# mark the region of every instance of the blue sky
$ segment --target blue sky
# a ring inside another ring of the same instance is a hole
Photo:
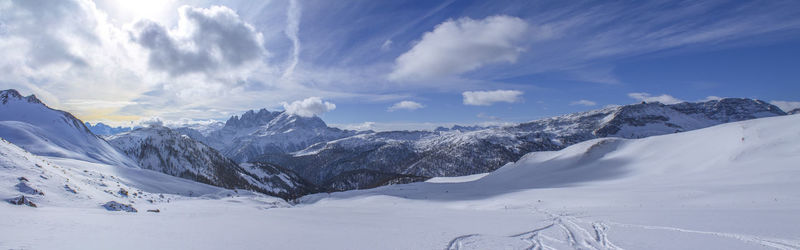
[[[396,129],[423,128],[455,124],[490,124],[516,122],[644,100],[665,102],[694,101],[717,97],[747,97],[770,101],[786,109],[800,106],[800,60],[800,1],[646,1],[627,2],[589,1],[325,1],[111,1],[107,0],[29,1],[0,0],[0,55],[7,59],[0,63],[0,86],[36,95],[55,108],[67,110],[88,121],[124,125],[155,119],[176,122],[219,120],[252,109],[286,110],[306,115],[318,115],[331,124],[348,128]]]

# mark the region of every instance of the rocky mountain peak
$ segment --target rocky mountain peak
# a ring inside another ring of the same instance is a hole
[[[786,115],[786,113],[776,106],[760,100],[745,98],[724,98],[724,99],[693,103],[688,102],[670,105],[671,108],[685,114],[696,115],[701,115],[707,118],[721,122],[727,122],[758,118],[779,115]]]
[[[26,97],[22,96],[17,90],[13,89],[10,89],[6,90],[0,91],[0,101],[3,105],[11,101],[17,100],[21,101],[25,101],[29,103],[42,104],[44,104],[34,95],[30,95]]]
[[[265,109],[262,109],[258,111],[250,110],[246,112],[240,116],[233,116],[225,123],[225,127],[232,128],[248,128],[266,125],[267,124],[278,115],[282,112],[271,112]]]

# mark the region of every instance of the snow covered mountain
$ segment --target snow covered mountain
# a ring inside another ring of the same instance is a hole
[[[204,183],[227,188],[247,189],[286,198],[291,198],[308,193],[312,191],[304,180],[289,171],[272,166],[261,164],[257,165],[249,164],[240,166],[214,149],[185,135],[166,127],[157,125],[144,128],[138,128],[132,131],[111,136],[108,139],[111,144],[137,162],[143,168],[152,170]]]
[[[136,167],[135,163],[126,156],[118,151],[104,140],[95,135],[79,120],[67,112],[51,109],[33,95],[24,97],[15,90],[11,89],[0,91],[0,136],[18,146],[38,155],[62,157],[109,164],[114,165]]]
[[[30,204],[15,204],[33,206],[96,207],[100,204],[111,201],[122,203],[138,202],[144,204],[156,204],[177,198],[176,195],[185,195],[189,194],[200,195],[232,191],[137,168],[121,167],[64,158],[51,158],[35,155],[3,139],[0,139],[0,192],[0,198],[9,202],[19,200],[23,197]]]
[[[105,136],[117,134],[130,131],[133,129],[129,127],[112,127],[101,122],[97,123],[93,125],[89,122],[85,122],[84,124],[90,131],[96,135],[103,136]]]
[[[227,190],[147,170],[36,156],[0,139],[0,198],[8,200],[0,204],[0,235],[4,246],[10,248],[55,249],[183,249],[258,248],[281,249],[693,249],[799,249],[800,197],[796,194],[800,187],[800,143],[800,116],[792,115],[730,123],[692,131],[638,139],[601,138],[584,141],[558,151],[533,152],[487,175],[464,177],[440,177],[424,182],[306,196],[296,200],[296,206],[268,197]],[[139,213],[108,211],[103,205],[110,201],[133,206]],[[40,209],[14,204],[19,196],[29,197]]]
[[[729,98],[716,101],[667,105],[656,103],[644,103],[614,107],[538,120],[510,126],[474,130],[373,132],[320,143],[282,157],[269,156],[261,159],[289,168],[315,183],[322,183],[342,173],[362,169],[366,169],[386,173],[433,177],[438,176],[456,176],[490,172],[509,162],[515,161],[528,152],[557,150],[582,141],[605,137],[638,138],[687,131],[729,122],[771,116],[786,115],[780,109],[766,102],[750,99]]]
[[[245,113],[241,117],[235,116],[231,117],[221,129],[210,132],[206,135],[192,132],[189,128],[180,128],[182,132],[217,149],[225,155],[238,162],[247,162],[255,158],[273,155],[280,155],[300,150],[319,142],[324,142],[349,136],[356,134],[356,132],[329,127],[318,117],[304,117],[283,112],[272,112],[262,109],[257,112],[251,110]]]

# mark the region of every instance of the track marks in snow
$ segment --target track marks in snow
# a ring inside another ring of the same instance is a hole
[[[704,231],[662,226],[654,226],[619,223],[609,222],[609,224],[622,227],[630,227],[651,230],[663,230],[680,232],[685,233],[689,233],[709,235],[720,237],[730,238],[746,242],[753,243],[782,250],[793,250],[800,249],[800,241],[794,240],[787,240],[783,239],[769,238],[758,236],[742,234],[726,233],[722,232]]]
[[[605,224],[598,222],[592,223],[590,227],[583,227],[576,218],[570,216],[558,215],[551,218],[547,225],[530,231],[505,237],[479,234],[473,234],[456,237],[448,245],[447,250],[484,249],[539,249],[543,250],[556,249],[581,249],[612,250],[621,249],[612,243],[608,238],[606,232],[608,228]]]

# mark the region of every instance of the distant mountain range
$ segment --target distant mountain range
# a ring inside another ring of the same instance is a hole
[[[508,126],[439,128],[433,131],[391,131],[383,132],[343,130],[327,126],[319,117],[304,117],[281,111],[252,110],[221,123],[171,128],[156,125],[119,133],[117,128],[99,124],[91,126],[101,133],[115,134],[99,139],[83,122],[66,112],[50,109],[34,96],[23,97],[13,90],[0,91],[0,137],[35,154],[84,160],[151,170],[222,187],[252,190],[289,199],[316,192],[327,192],[370,188],[385,185],[422,181],[431,177],[456,176],[490,172],[531,152],[558,150],[586,140],[608,137],[637,138],[682,132],[724,123],[788,114],[775,106],[759,100],[732,98],[703,102],[666,105],[659,103],[643,103],[613,107],[537,120]]]
[[[116,127],[112,127],[101,122],[99,122],[93,125],[89,122],[85,122],[84,124],[90,131],[96,135],[103,136],[108,136],[130,131],[133,129],[129,127],[122,127],[120,126]]]
[[[341,130],[329,127],[318,117],[309,118],[264,110],[247,112],[240,117],[234,115],[221,129],[204,136],[187,128],[179,129],[199,141],[203,141],[237,162],[268,162],[292,170],[324,190],[361,189],[386,183],[424,180],[429,177],[467,175],[492,171],[530,152],[558,150],[573,144],[591,139],[605,137],[638,138],[687,131],[729,122],[787,114],[775,106],[760,100],[736,98],[728,98],[713,101],[667,105],[659,103],[640,103],[571,114],[508,126],[487,128],[477,127],[457,127],[432,131],[394,131],[382,132]]]

